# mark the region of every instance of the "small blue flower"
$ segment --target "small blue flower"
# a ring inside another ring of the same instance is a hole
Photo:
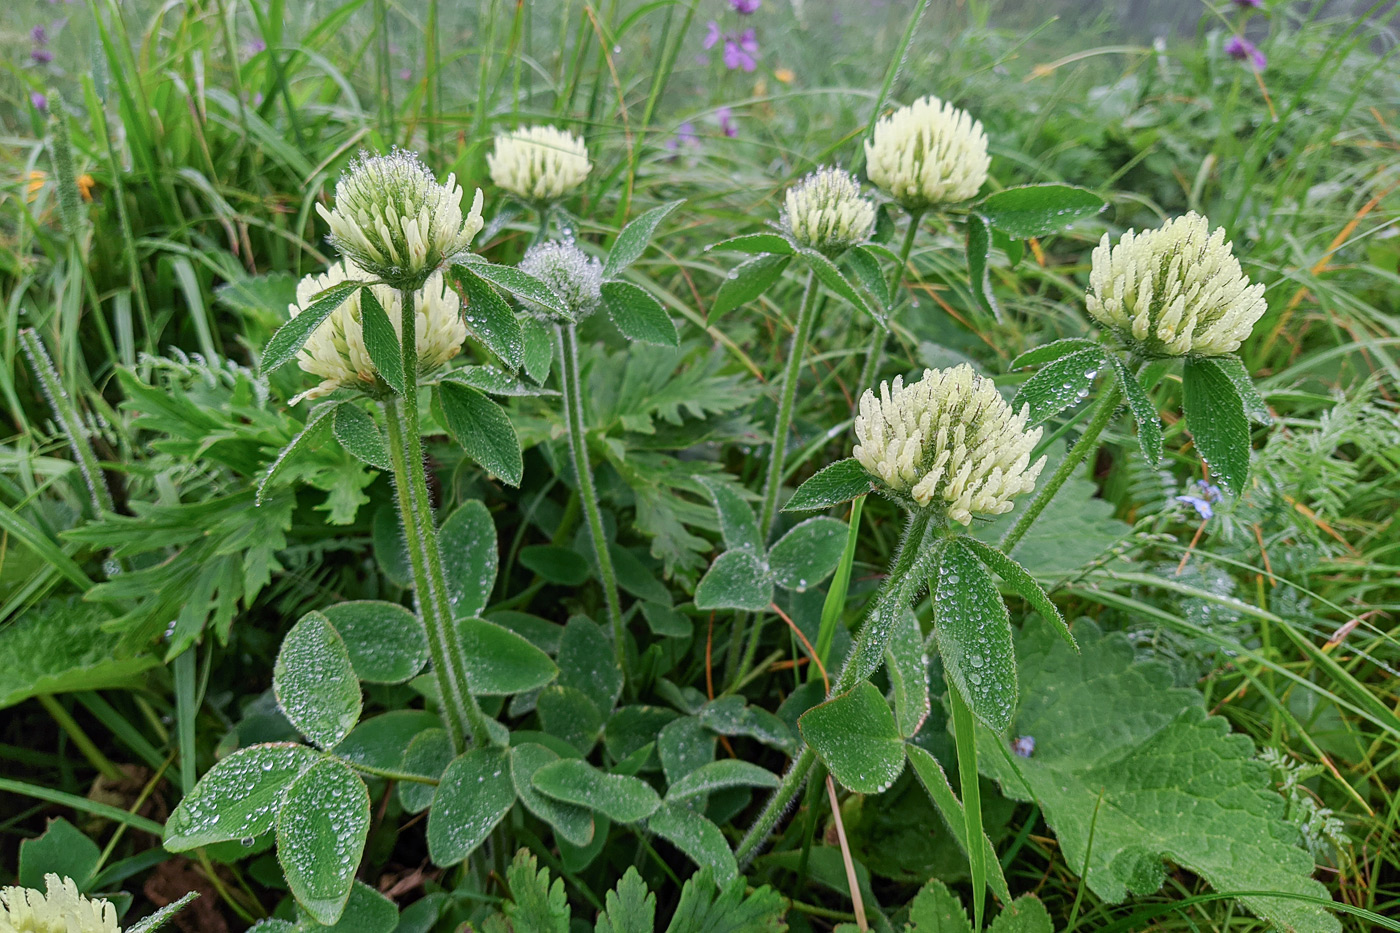
[[[1036,744],[1034,737],[1027,735],[1016,738],[1012,743],[1012,750],[1017,756],[1028,759],[1032,756],[1035,750]]]

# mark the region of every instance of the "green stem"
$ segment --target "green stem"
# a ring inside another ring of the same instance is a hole
[[[902,282],[925,209],[910,210],[908,227],[899,252],[899,262],[892,274],[889,285],[889,293],[891,297],[891,319],[894,301]],[[875,322],[866,355],[864,366],[857,387],[858,394],[874,387],[877,378],[887,331],[879,322]]]
[[[416,313],[413,289],[401,289],[401,347],[404,369],[404,394],[401,402],[391,397],[384,402],[398,505],[410,560],[419,611],[425,626],[445,724],[457,754],[465,750],[468,733],[476,746],[484,746],[491,740],[486,718],[468,689],[468,680],[454,624],[428,489],[419,427],[416,340]]]
[[[776,511],[776,503],[781,488],[786,447],[793,413],[795,397],[804,355],[814,325],[816,299],[819,291],[815,274],[810,272],[800,308],[784,373],[778,412],[775,422],[764,494],[759,521],[760,540],[766,544]]]
[[[97,746],[76,721],[53,695],[41,694],[37,698],[56,724],[60,726],[84,757],[105,777],[114,782],[124,781],[126,776]]]
[[[1018,520],[999,542],[999,548],[1008,555],[1025,535],[1061,487],[1079,466],[1097,446],[1099,438],[1113,418],[1122,399],[1121,389],[1115,382],[1099,399],[1092,418],[1077,441],[1069,450],[1050,478],[1038,491]]]
[[[601,577],[617,663],[625,672],[625,634],[615,571],[607,541],[588,455],[582,396],[577,333],[574,324],[562,324],[556,327],[561,364],[561,384],[572,460],[578,484],[579,496],[583,506]]]

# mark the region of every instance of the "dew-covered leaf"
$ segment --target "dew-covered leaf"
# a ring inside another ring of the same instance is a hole
[[[579,759],[563,759],[537,769],[532,779],[534,787],[543,794],[557,800],[594,811],[620,823],[635,823],[647,818],[660,807],[660,799],[655,790],[643,780],[626,775],[605,773]]]
[[[542,689],[536,701],[536,709],[544,731],[576,748],[582,754],[587,754],[597,742],[604,726],[603,715],[589,696],[574,688],[556,684]]]
[[[759,254],[768,253],[784,256],[791,255],[795,250],[791,243],[784,237],[775,233],[751,233],[728,238],[707,246],[705,251],[720,250]]]
[[[1007,367],[1008,371],[1012,371],[1033,366],[1038,366],[1060,359],[1073,353],[1102,347],[1094,341],[1083,338],[1063,338],[1031,349],[1017,356]]]
[[[481,500],[466,500],[442,524],[439,530],[439,544],[453,615],[460,618],[479,615],[488,603],[496,581],[499,560],[496,529],[491,514]]]
[[[342,404],[335,409],[333,425],[333,433],[344,449],[363,462],[380,470],[389,471],[392,467],[387,447],[382,432],[372,416],[356,404]]]
[[[775,748],[791,753],[796,751],[797,743],[786,723],[774,714],[760,707],[746,705],[743,697],[731,694],[706,703],[698,712],[701,723],[714,732],[728,736],[745,736]]]
[[[768,555],[768,562],[771,574],[779,586],[801,592],[824,581],[833,571],[841,558],[848,534],[847,524],[828,516],[818,516],[803,521],[786,532],[773,546]]]
[[[721,283],[709,312],[711,317],[720,315],[755,300],[767,291],[780,277],[791,261],[790,255],[761,254],[743,262],[730,271]],[[786,246],[786,241],[779,237],[772,238]]]
[[[523,366],[528,376],[538,384],[543,385],[549,375],[552,365],[554,349],[553,327],[531,317],[522,321],[523,345]]]
[[[623,227],[611,248],[603,269],[604,278],[615,278],[644,253],[660,223],[685,201],[680,199],[653,208],[639,215]]]
[[[369,831],[370,803],[367,787],[346,765],[329,758],[314,765],[287,787],[277,818],[278,857],[288,886],[299,905],[319,923],[330,925],[339,920],[346,905]]]
[[[1027,601],[1033,609],[1054,627],[1067,644],[1076,648],[1074,637],[1062,615],[1039,584],[1021,565],[998,549],[970,536],[961,536],[960,540],[989,568],[1019,595]]]
[[[454,267],[457,280],[467,300],[467,305],[463,312],[463,319],[469,329],[495,356],[513,370],[517,369],[523,364],[524,340],[521,327],[515,313],[491,286],[462,266]]]
[[[399,912],[394,903],[377,890],[357,880],[352,886],[344,912],[336,923],[326,926],[307,921],[298,930],[313,930],[317,933],[405,933],[399,929]]]
[[[859,311],[868,316],[881,325],[885,327],[885,320],[882,309],[871,306],[832,261],[818,251],[807,248],[800,248],[798,254],[819,280],[830,292],[846,301]]]
[[[455,624],[471,692],[476,695],[510,695],[540,688],[551,682],[559,671],[549,656],[521,636],[503,627],[479,618],[458,619]]]
[[[989,274],[992,240],[991,232],[984,217],[972,212],[966,219],[965,252],[967,260],[968,275],[975,297],[982,308],[1000,320],[1000,309],[996,299]]]
[[[1268,425],[1273,421],[1268,407],[1239,356],[1232,354],[1211,358],[1220,372],[1233,383],[1244,404],[1245,411],[1250,420],[1261,425]]]
[[[469,457],[488,471],[512,486],[519,486],[523,471],[523,463],[519,439],[509,418],[500,406],[476,390],[455,382],[443,382],[438,384],[438,396],[446,426]]]
[[[648,819],[648,829],[665,839],[684,853],[701,868],[709,868],[718,882],[723,885],[738,877],[738,866],[732,851],[719,827],[702,815],[677,804],[664,803]]]
[[[923,635],[913,611],[901,606],[886,651],[886,667],[890,682],[894,713],[899,733],[906,738],[915,736],[932,710],[928,680],[929,660],[925,651]]]
[[[539,792],[532,783],[534,775],[540,768],[560,760],[560,755],[538,743],[524,743],[510,748],[511,775],[516,793],[527,810],[550,825],[559,836],[576,846],[583,847],[592,843],[595,830],[594,820],[589,810],[571,803],[562,802]]]
[[[975,205],[975,210],[994,227],[1017,239],[1043,237],[1069,226],[1080,219],[1098,214],[1107,204],[1102,198],[1084,188],[1060,184],[1037,184],[1008,188],[991,194]]]
[[[1011,404],[1017,412],[1024,405],[1029,407],[1028,427],[1037,425],[1088,397],[1091,386],[1103,367],[1105,353],[1102,348],[1095,347],[1073,352],[1047,364],[1020,387]]]
[[[782,511],[806,511],[822,509],[846,502],[872,491],[875,487],[874,480],[861,464],[852,457],[836,462],[824,468],[802,483],[783,507]]]
[[[355,290],[361,287],[360,282],[344,282],[328,288],[307,308],[282,326],[267,343],[260,361],[260,372],[270,373],[290,361],[303,346],[313,331],[330,316],[333,311],[346,301]]]
[[[179,804],[165,824],[163,844],[171,852],[180,852],[215,843],[256,838],[272,829],[283,793],[292,782],[323,757],[305,745],[289,743],[270,743],[239,749],[214,765]]]
[[[1202,458],[1223,486],[1236,496],[1242,492],[1247,478],[1251,454],[1250,431],[1245,402],[1236,384],[1214,358],[1196,358],[1187,360],[1183,372],[1183,408],[1188,429]]]
[[[807,711],[798,721],[802,735],[839,783],[857,793],[874,794],[886,791],[903,771],[905,759],[904,745],[891,710],[880,691],[867,681],[862,681],[858,686]]]
[[[693,796],[733,787],[747,787],[772,788],[777,786],[779,778],[771,772],[747,761],[735,759],[725,759],[718,761],[711,761],[700,765],[670,785],[665,799],[672,802]]]
[[[360,290],[360,303],[362,330],[365,348],[380,377],[398,395],[402,396],[405,389],[404,361],[401,354],[399,335],[371,287],[365,287]]]
[[[946,775],[938,761],[924,748],[910,743],[906,747],[909,764],[950,830],[951,837],[966,854],[966,827],[964,806],[957,798]],[[988,869],[987,883],[995,895],[1004,903],[1010,902],[1010,895],[1001,864],[992,843],[983,831],[982,837],[985,851],[985,863]]]
[[[673,347],[680,346],[676,327],[660,302],[649,292],[632,282],[603,282],[601,288],[602,300],[612,319],[620,332],[631,340],[657,345]]]
[[[599,712],[605,714],[611,711],[622,691],[623,679],[610,641],[600,626],[584,616],[572,616],[565,627],[557,657],[559,669],[559,684],[579,691],[590,698]]]
[[[717,556],[695,590],[695,604],[700,610],[721,609],[739,609],[756,611],[766,609],[773,600],[771,576],[758,556],[747,550],[728,550]]]
[[[102,625],[112,617],[107,605],[85,602],[76,597],[44,600],[0,628],[0,710],[32,697],[82,690],[99,690],[132,684],[144,672],[159,664],[157,657],[137,653],[126,637],[106,630]]]
[[[534,397],[559,396],[558,391],[527,383],[515,375],[508,373],[493,365],[468,365],[444,373],[439,377],[439,381],[457,382],[490,395],[505,397]]]
[[[430,857],[440,868],[454,865],[464,859],[480,845],[510,809],[516,798],[507,750],[492,747],[472,749],[451,762],[441,777],[428,818],[427,837]]]
[[[667,782],[673,785],[703,765],[714,760],[716,741],[714,733],[706,728],[697,717],[689,716],[677,720],[663,727],[657,735],[657,750]]]
[[[572,312],[555,292],[541,281],[515,267],[482,262],[474,262],[464,266],[453,266],[453,273],[474,275],[522,300],[545,307],[563,319],[572,319]]]
[[[323,610],[323,614],[341,637],[356,675],[361,681],[376,683],[402,683],[416,675],[428,660],[427,637],[420,618],[400,604],[371,600],[338,603]]]
[[[961,538],[948,541],[932,582],[935,638],[946,676],[952,686],[960,692],[977,718],[997,732],[1003,731],[1010,723],[1016,703],[1016,670],[1009,616],[1004,602],[986,569]]]
[[[404,753],[400,768],[403,772],[438,780],[454,756],[451,740],[445,729],[433,728],[421,731],[412,739]],[[418,813],[430,807],[436,789],[434,785],[402,780],[396,786],[400,802],[408,813]]]
[[[1105,354],[1115,370],[1118,384],[1123,392],[1138,427],[1139,441],[1144,458],[1149,466],[1155,467],[1162,457],[1163,449],[1163,432],[1159,414],[1137,377],[1116,354]]]
[[[300,619],[285,636],[274,666],[273,687],[279,704],[287,718],[300,732],[315,744],[326,749],[334,748],[349,732],[358,720],[362,707],[361,691],[346,645],[325,615],[311,611]]]
[[[164,906],[126,929],[126,933],[153,933],[168,923],[187,906],[199,896],[199,892],[191,891],[175,901]]]
[[[888,283],[876,257],[870,250],[862,246],[854,246],[847,251],[843,258],[855,275],[860,284],[877,301],[877,307],[886,308],[890,305],[892,298],[888,290]]]
[[[680,715],[673,710],[666,707],[639,704],[618,707],[608,719],[604,732],[605,747],[614,760],[623,761],[650,745],[654,746],[661,729]],[[652,760],[648,754],[647,763]]]
[[[383,770],[393,770],[399,768],[407,750],[414,738],[425,730],[434,729],[441,725],[441,718],[431,711],[414,709],[399,709],[379,714],[362,721],[335,749],[336,756],[352,764],[363,765]]]
[[[697,480],[709,493],[715,507],[723,540],[728,550],[746,550],[756,554],[762,553],[764,546],[753,509],[743,498],[733,484],[709,476],[698,476]]]

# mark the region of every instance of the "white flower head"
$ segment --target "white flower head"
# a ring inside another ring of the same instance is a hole
[[[1216,356],[1235,352],[1266,310],[1263,284],[1251,284],[1243,272],[1222,227],[1212,233],[1207,219],[1193,212],[1166,222],[1161,228],[1140,233],[1130,230],[1112,247],[1107,233],[1093,252],[1086,306],[1091,316],[1129,345],[1151,359],[1187,355]]]
[[[572,242],[558,241],[545,241],[529,248],[518,265],[520,270],[538,279],[551,289],[572,312],[576,321],[581,320],[590,315],[598,308],[601,301],[602,265],[598,259],[589,257]],[[532,302],[522,301],[526,310],[538,319],[554,323],[559,318],[550,309]]]
[[[330,240],[342,256],[373,276],[399,286],[418,287],[450,257],[465,250],[482,227],[482,191],[477,189],[469,214],[464,217],[461,206],[463,191],[452,174],[440,185],[415,153],[396,148],[390,155],[371,155],[363,150],[336,182],[334,210],[317,203],[317,210],[330,226]]]
[[[46,893],[21,887],[6,887],[0,890],[0,933],[120,933],[115,906],[103,899],[89,899],[80,895],[74,881],[48,873],[45,877]]]
[[[934,205],[964,201],[975,196],[986,180],[990,159],[987,150],[987,139],[981,123],[962,110],[933,96],[927,96],[886,116],[877,122],[871,139],[866,142],[867,174],[872,183],[887,193],[906,209],[917,210]]]
[[[780,225],[798,243],[828,255],[835,255],[869,237],[875,221],[875,208],[872,202],[862,196],[858,182],[850,173],[836,167],[821,167],[787,190]]]
[[[549,126],[533,126],[496,136],[494,150],[486,156],[491,179],[498,186],[527,201],[548,203],[557,200],[581,184],[592,168],[586,148],[581,139],[563,130]]]
[[[965,364],[945,370],[925,370],[921,379],[906,386],[901,378],[881,385],[878,398],[872,389],[863,394],[855,427],[857,441],[853,456],[890,491],[921,506],[943,509],[949,519],[967,526],[974,515],[997,515],[1011,510],[1014,497],[1032,490],[1047,458],[1030,463],[1030,457],[1043,429],[1026,430],[1028,407],[1014,413],[994,384]]]
[[[361,290],[357,290],[312,333],[297,356],[300,368],[324,380],[317,386],[293,398],[293,405],[304,398],[315,399],[343,387],[374,388],[378,371],[370,357],[364,341]],[[414,295],[416,344],[419,373],[436,369],[456,356],[468,334],[461,317],[459,296],[449,288],[441,272],[434,272]],[[310,307],[319,293],[342,282],[369,279],[365,272],[346,260],[333,265],[323,274],[305,276],[297,286],[297,301],[288,308],[293,317]],[[398,335],[402,321],[402,298],[398,289],[378,284],[369,287]]]

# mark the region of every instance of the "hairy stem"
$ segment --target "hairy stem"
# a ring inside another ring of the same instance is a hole
[[[857,394],[874,387],[877,378],[887,331],[880,323],[875,321],[860,379],[857,385]],[[899,252],[899,261],[890,278],[889,289],[892,307],[902,282],[925,209],[910,211],[908,227]]]

